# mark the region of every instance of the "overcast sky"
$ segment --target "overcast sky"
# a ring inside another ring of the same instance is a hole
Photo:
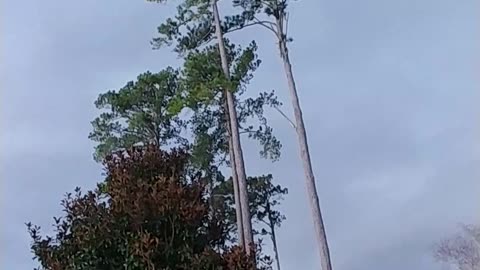
[[[429,270],[442,269],[431,258],[430,250],[433,243],[452,232],[458,222],[475,223],[479,218],[480,136],[480,93],[479,89],[480,5],[476,0],[299,0],[291,4],[290,32],[294,39],[290,49],[307,127],[313,162],[334,268],[338,270]],[[159,24],[173,9],[139,0],[25,1],[3,0],[1,9],[1,140],[1,269],[31,269],[36,265],[29,250],[29,237],[23,222],[30,221],[43,226],[49,231],[53,216],[60,214],[60,199],[77,185],[88,189],[101,180],[101,167],[92,160],[93,144],[87,138],[91,121],[97,113],[92,103],[100,92],[121,87],[140,73],[148,70],[155,72],[169,65],[178,66],[179,60],[170,49],[152,50],[149,44]],[[279,232],[279,246],[282,265],[285,270],[320,269],[301,166],[298,158],[296,136],[286,121],[275,111],[270,111],[269,118],[284,146],[282,160],[276,163],[259,159],[257,145],[245,138],[243,142],[248,175],[273,172],[276,181],[288,187],[290,192],[282,207],[287,218]],[[250,88],[251,92],[275,89],[284,103],[284,111],[291,113],[285,81],[272,36],[260,29],[253,29],[230,38],[245,44],[258,35],[259,54],[263,62]]]

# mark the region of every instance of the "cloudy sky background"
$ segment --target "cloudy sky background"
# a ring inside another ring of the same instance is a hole
[[[479,88],[480,4],[474,0],[406,0],[400,1],[358,0],[299,0],[291,5],[291,33],[295,40],[290,49],[304,111],[318,187],[335,270],[369,270],[442,269],[431,260],[430,249],[434,242],[452,232],[458,222],[478,223],[480,178]],[[1,247],[1,269],[31,269],[37,264],[32,261],[24,222],[31,221],[50,230],[52,216],[60,214],[59,202],[64,193],[78,186],[90,188],[101,179],[101,168],[92,159],[93,144],[87,138],[91,121],[97,113],[92,103],[100,92],[121,87],[146,69],[155,72],[169,65],[178,66],[180,60],[168,49],[153,51],[149,44],[159,24],[173,9],[168,6],[149,3],[140,0],[22,1],[4,0],[1,7],[1,129]],[[274,110],[268,116],[284,145],[282,161],[273,163],[259,159],[255,143],[243,140],[248,174],[273,173],[277,181],[289,188],[290,193],[282,208],[288,217],[278,234],[283,269],[320,269],[301,166],[298,159],[295,134],[286,121]],[[256,37],[262,62],[249,91],[277,90],[287,113],[291,113],[284,76],[272,37],[262,29],[254,29],[230,37],[245,44]]]

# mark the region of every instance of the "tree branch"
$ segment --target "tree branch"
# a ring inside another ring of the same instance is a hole
[[[200,39],[198,40],[201,42],[203,40],[214,31],[214,28],[212,27],[210,27],[209,31]],[[205,40],[205,44],[206,44],[213,40],[214,38],[215,37]]]
[[[262,219],[263,220],[258,220],[260,221],[264,223],[264,224],[268,226],[268,228],[271,228],[271,224],[268,223]]]
[[[286,19],[284,20],[286,21],[285,24],[285,29],[284,33],[286,38],[288,38],[288,34],[289,18],[289,13],[286,13],[285,16]]]
[[[219,164],[222,164],[227,161],[226,153],[225,155],[224,153],[223,157],[221,157],[218,161]]]
[[[278,34],[274,28],[273,27],[274,25],[275,24],[269,21],[260,21],[255,15],[254,18],[258,24],[259,24],[263,26],[271,31],[276,35],[278,35]]]
[[[270,26],[265,23],[273,24],[272,22],[266,21],[257,21],[255,22],[249,23],[244,25],[244,26],[236,28],[231,29],[226,32],[227,33],[231,33],[240,30],[244,29],[244,28],[256,25],[261,25],[265,27],[271,31],[277,36],[278,36],[277,32]],[[214,38],[210,39],[213,40]]]
[[[276,106],[272,106],[289,122],[294,129],[296,129],[296,126],[292,120]]]

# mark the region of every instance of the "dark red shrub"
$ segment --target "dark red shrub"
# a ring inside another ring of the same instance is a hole
[[[33,241],[31,248],[43,269],[62,270],[108,270],[183,269],[187,270],[204,269],[254,269],[254,260],[246,256],[239,247],[228,248],[225,242],[228,237],[224,218],[210,211],[204,183],[209,182],[200,177],[187,175],[186,166],[189,157],[184,151],[178,150],[167,152],[162,151],[153,146],[145,148],[137,148],[114,154],[106,159],[105,164],[107,175],[105,182],[96,190],[83,194],[78,188],[73,196],[69,193],[62,202],[66,216],[59,219],[55,218],[55,236],[42,237],[39,232],[39,227],[27,224]]]

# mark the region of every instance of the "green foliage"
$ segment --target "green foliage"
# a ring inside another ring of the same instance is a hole
[[[219,160],[223,162],[226,146],[220,147],[215,141],[227,142],[224,138],[227,130],[218,124],[225,125],[228,116],[221,108],[225,106],[222,93],[225,89],[235,92],[238,120],[242,130],[240,132],[246,133],[249,137],[258,141],[262,147],[260,153],[262,157],[277,160],[280,155],[281,144],[275,137],[263,114],[263,106],[281,106],[272,93],[262,93],[259,98],[243,100],[239,97],[246,91],[246,86],[253,77],[253,72],[257,69],[261,62],[256,54],[257,46],[254,40],[244,49],[231,43],[225,38],[225,43],[231,79],[227,80],[224,75],[217,46],[207,46],[214,37],[213,17],[210,0],[183,0],[178,4],[175,16],[165,20],[158,28],[159,37],[153,39],[152,44],[155,49],[165,46],[173,46],[175,52],[186,56],[183,73],[182,93],[171,103],[170,112],[177,113],[186,108],[192,108],[197,115],[195,118],[197,122],[202,116],[212,120],[213,116],[223,120],[210,121],[210,125],[205,125],[205,120],[199,125],[194,124],[192,129],[195,135],[198,149],[209,149],[206,160],[214,161],[211,153],[216,152],[221,154]],[[222,31],[226,32],[246,26],[246,22],[253,20],[254,11],[245,10],[238,14],[226,17],[222,23]],[[247,119],[251,120],[256,117],[259,122],[254,125],[247,123]],[[209,111],[222,111],[221,115]],[[165,2],[153,0],[150,2]],[[212,146],[206,146],[209,141]],[[205,158],[200,159],[205,163]]]
[[[281,143],[277,139],[263,114],[265,106],[281,106],[273,92],[261,94],[256,98],[240,98],[246,91],[246,86],[253,77],[253,73],[261,63],[256,54],[257,46],[253,41],[245,50],[227,42],[227,50],[231,66],[231,80],[226,81],[221,69],[219,53],[215,46],[209,46],[201,50],[192,51],[187,55],[183,68],[179,71],[169,68],[155,74],[149,72],[139,75],[136,81],[132,81],[118,91],[110,91],[100,95],[94,105],[103,112],[92,122],[93,130],[88,137],[97,143],[94,156],[97,161],[101,161],[108,154],[120,149],[126,149],[134,145],[152,143],[163,146],[170,144],[192,145],[193,162],[205,170],[212,164],[221,165],[225,159],[225,155],[228,151],[227,131],[225,127],[227,115],[224,106],[223,89],[235,89],[237,100],[236,104],[241,132],[260,143],[261,147],[260,153],[262,157],[277,160],[280,156]],[[192,117],[180,119],[179,113],[187,107],[193,111]],[[189,130],[194,134],[194,141],[190,144],[182,132]]]
[[[240,132],[259,142],[261,146],[260,153],[262,157],[277,160],[280,156],[281,144],[275,136],[264,114],[265,107],[281,105],[273,92],[265,92],[247,97],[247,86],[261,62],[256,54],[257,46],[254,41],[244,48],[225,41],[231,79],[226,79],[222,70],[219,52],[216,46],[208,45],[214,34],[209,0],[184,0],[177,8],[177,14],[172,18],[167,19],[158,29],[160,36],[151,42],[156,49],[164,46],[174,46],[176,52],[185,57],[185,62],[179,71],[168,70],[173,76],[166,76],[158,79],[174,82],[163,84],[170,86],[160,94],[162,102],[156,103],[153,111],[160,112],[163,117],[154,122],[155,117],[135,117],[135,121],[130,120],[132,116],[116,113],[119,109],[111,109],[112,115],[101,114],[90,137],[100,143],[97,147],[97,160],[116,149],[127,148],[138,142],[145,144],[153,141],[160,147],[173,140],[189,146],[189,171],[199,170],[207,179],[205,194],[209,201],[209,216],[222,216],[224,223],[225,241],[233,242],[236,224],[232,190],[228,191],[229,200],[225,197],[221,200],[217,193],[221,195],[232,180],[226,181],[218,168],[228,162],[226,157],[229,152],[227,123],[228,115],[225,109],[225,90],[232,91],[234,95]],[[286,194],[286,190],[273,190],[273,185],[268,186],[265,182],[271,183],[271,175],[248,179],[252,205],[251,210],[258,225],[267,220],[264,213],[266,205],[270,205],[277,194]],[[233,30],[237,27],[244,27],[245,23],[253,19],[253,12],[243,12],[238,15],[226,17],[222,25],[224,31]],[[145,103],[149,109],[149,101],[133,99],[131,108],[142,115],[148,114],[142,109]],[[150,135],[154,132],[145,132],[143,137],[129,138],[139,132],[126,132],[133,129],[145,131],[154,130],[158,133],[166,134],[170,136],[154,136],[154,141]],[[148,91],[149,87],[128,87],[124,87],[124,92]],[[279,213],[272,209],[268,213],[279,216],[272,222],[278,227],[283,219]],[[193,136],[193,141],[189,142],[180,135],[189,130]],[[116,98],[111,98],[108,104],[119,106]],[[179,119],[179,113],[187,111],[188,118]],[[137,123],[130,128],[131,121]],[[108,190],[103,184],[102,190]],[[161,121],[168,121],[164,126]],[[271,197],[265,196],[270,191]]]
[[[208,103],[219,95],[226,89],[242,94],[245,90],[246,86],[253,77],[253,73],[261,63],[256,54],[257,47],[254,41],[245,49],[230,43],[226,40],[226,45],[228,60],[231,64],[230,69],[231,76],[230,81],[226,79],[223,73],[219,52],[216,46],[209,46],[201,50],[197,49],[193,50],[186,56],[182,74],[183,80],[182,87],[183,93],[177,97],[178,100],[183,100],[183,105],[192,108],[196,108],[198,104]],[[181,104],[181,101],[174,104]],[[180,108],[176,108],[176,113]]]
[[[157,29],[160,36],[152,40],[152,44],[155,49],[157,49],[165,45],[170,46],[175,43],[175,51],[179,53],[198,48],[206,42],[211,39],[214,33],[214,28],[212,24],[213,17],[210,9],[210,0],[186,0],[177,6],[177,13],[173,18],[169,18],[162,24]],[[155,3],[160,1],[151,1]]]
[[[250,21],[255,16],[252,14],[262,12],[269,16],[273,16],[275,18],[279,18],[282,14],[286,12],[286,9],[288,5],[288,0],[233,0],[233,5],[237,7],[242,7],[245,13],[251,14]],[[245,16],[247,19],[249,18]]]
[[[288,194],[288,189],[272,183],[272,175],[265,175],[253,179],[249,184],[249,190],[252,202],[253,208],[252,216],[254,217],[256,222],[265,224],[268,226],[260,229],[260,234],[265,235],[272,235],[272,230],[276,227],[280,227],[281,223],[287,218],[285,216],[275,209],[282,201],[284,195]]]
[[[78,187],[73,195],[68,193],[62,204],[66,216],[54,219],[55,235],[43,237],[38,226],[27,224],[32,240],[31,248],[42,269],[60,270],[125,269],[133,270],[160,269],[182,270],[181,269],[204,270],[217,269],[221,270],[254,269],[254,261],[239,248],[226,246],[227,234],[224,217],[221,211],[211,211],[205,188],[206,179],[195,175],[190,176],[185,174],[185,168],[188,158],[184,151],[163,152],[155,145],[151,145],[147,148],[137,148],[115,154],[106,159],[107,176],[104,186],[105,193],[94,190],[83,194]],[[258,253],[256,269],[270,269],[268,258]]]
[[[215,28],[213,24],[213,15],[211,9],[211,0],[183,0],[177,7],[177,11],[174,17],[168,18],[157,28],[159,36],[152,40],[152,45],[155,50],[165,46],[174,46],[174,51],[182,55],[187,52],[200,48],[208,43],[215,38]],[[224,17],[223,21],[221,22],[222,32],[226,33],[237,30],[250,25],[250,22],[254,20],[255,9],[244,9],[239,13]],[[151,2],[164,2],[162,1],[148,0]]]
[[[228,27],[225,27],[225,33],[236,31],[249,26],[261,26],[274,33],[279,42],[285,43],[292,42],[292,38],[288,36],[288,13],[287,8],[290,0],[233,0],[233,8],[242,10],[240,14],[232,14],[224,17],[224,21],[227,22]]]
[[[215,46],[208,46],[201,50],[194,50],[187,55],[182,75],[182,90],[176,99],[183,101],[181,109],[188,108],[194,112],[190,122],[191,130],[195,137],[195,142],[193,148],[195,159],[201,161],[202,166],[209,164],[222,164],[228,151],[227,131],[225,127],[228,115],[225,109],[225,99],[223,89],[235,89],[236,106],[240,132],[248,135],[248,137],[258,141],[262,148],[260,152],[262,157],[277,160],[280,156],[281,144],[275,136],[264,115],[264,107],[269,106],[281,106],[274,93],[262,93],[256,98],[242,98],[246,91],[246,86],[253,77],[253,73],[261,63],[256,54],[257,46],[253,41],[245,50],[226,41],[226,45],[228,58],[231,64],[230,71],[232,76],[230,81],[226,81],[221,68],[219,52]],[[176,101],[176,105],[181,103]]]
[[[94,156],[97,161],[101,161],[106,156],[116,150],[128,148],[139,143],[153,143],[157,145],[165,145],[169,143],[185,143],[185,140],[179,134],[186,124],[176,115],[169,113],[167,109],[179,90],[178,76],[179,72],[171,68],[167,68],[157,73],[146,72],[138,76],[136,81],[131,81],[118,91],[109,91],[99,96],[95,103],[96,107],[104,112],[92,122],[93,130],[88,137],[97,143]]]
[[[266,118],[264,115],[264,106],[274,107],[278,107],[282,105],[276,98],[274,91],[269,93],[267,92],[260,93],[258,97],[254,99],[253,98],[249,98],[237,103],[238,116],[241,127],[241,132],[248,134],[248,137],[258,141],[262,148],[260,151],[260,155],[265,158],[268,158],[274,161],[278,160],[281,153],[280,151],[282,146],[279,140],[273,135],[273,129],[269,126]],[[249,118],[255,118],[258,122],[257,126],[247,124]]]
[[[177,11],[174,17],[168,18],[157,28],[159,36],[152,40],[152,45],[154,49],[158,49],[164,46],[174,46],[174,51],[181,54],[197,49],[207,44],[216,37],[214,36],[215,30],[213,23],[213,16],[210,9],[211,5],[211,0],[183,0],[177,7]],[[236,31],[249,26],[258,25],[264,26],[275,32],[275,27],[271,22],[258,19],[258,15],[264,14],[268,17],[272,17],[274,20],[279,18],[286,20],[286,9],[288,5],[288,0],[234,0],[232,4],[234,8],[232,13],[224,17],[221,23],[222,31],[224,34]],[[166,1],[147,0],[151,2],[167,2]]]
[[[288,189],[273,184],[273,178],[271,174],[254,177],[249,177],[247,182],[249,201],[249,206],[255,228],[254,232],[258,235],[271,235],[273,228],[279,227],[284,219],[285,221],[285,216],[275,209],[281,202],[286,194],[288,194]],[[217,186],[214,191],[214,197],[219,201],[225,205],[226,217],[229,223],[234,223],[236,219],[236,215],[234,207],[234,203],[232,179],[231,178]]]

